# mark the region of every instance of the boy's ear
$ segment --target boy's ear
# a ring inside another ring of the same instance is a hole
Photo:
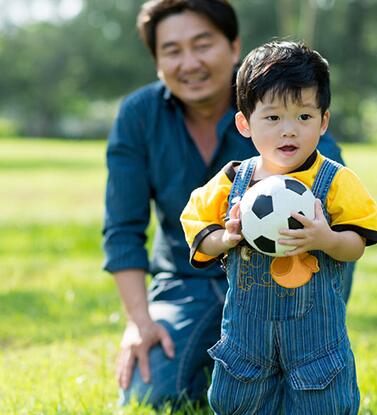
[[[247,138],[250,138],[251,136],[249,124],[246,118],[242,112],[240,111],[236,113],[235,118],[235,123],[238,130],[241,135]]]
[[[322,118],[321,126],[321,130],[320,134],[321,136],[324,135],[328,127],[330,118],[330,113],[328,109],[324,114]]]

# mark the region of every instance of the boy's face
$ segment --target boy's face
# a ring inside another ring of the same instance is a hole
[[[317,146],[320,136],[326,132],[330,115],[327,110],[322,118],[320,108],[317,108],[316,87],[301,89],[302,102],[293,102],[289,96],[286,104],[282,98],[275,96],[273,100],[270,94],[266,94],[263,101],[258,102],[248,121],[240,111],[236,116],[236,125],[240,133],[246,137],[251,137],[256,148],[261,155],[260,172],[261,178],[273,174],[286,174],[300,167],[312,153]]]
[[[185,11],[181,13],[170,15],[158,23],[156,30],[156,58],[158,74],[172,92],[176,96],[186,105],[210,105],[230,96],[231,81],[235,64],[239,62],[240,47],[239,38],[230,43],[223,33],[205,17],[192,11]]]

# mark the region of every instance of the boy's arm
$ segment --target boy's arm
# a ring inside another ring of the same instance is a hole
[[[239,203],[235,204],[229,212],[229,219],[225,223],[225,229],[219,229],[211,233],[203,239],[198,248],[199,251],[207,255],[217,257],[222,254],[226,252],[230,249],[236,246],[242,239],[239,215]]]
[[[338,232],[330,230],[331,233],[328,240],[324,241],[323,246],[321,250],[331,257],[339,261],[355,261],[359,259],[363,254],[365,249],[365,239],[363,238],[355,232],[351,231],[346,231]]]
[[[226,252],[229,248],[225,245],[223,241],[223,237],[226,229],[220,229],[215,231],[214,231],[204,238],[198,247],[198,251],[205,254],[213,257],[217,257]]]
[[[282,241],[282,244],[287,245],[287,249],[292,249],[287,255],[293,255],[307,251],[320,249],[335,259],[342,261],[351,261],[359,259],[364,251],[364,247],[372,245],[377,243],[377,204],[355,173],[344,166],[336,174],[328,193],[326,201],[326,209],[330,217],[330,224],[328,224],[321,207],[321,202],[317,199],[315,210],[315,219],[311,220],[299,214],[293,216],[305,226],[301,230],[291,230],[285,229],[281,234],[295,239]],[[298,247],[292,250],[296,245]]]
[[[225,222],[225,218],[228,207],[228,198],[232,184],[232,180],[227,173],[228,164],[208,182],[203,186],[194,190],[191,195],[189,200],[180,217],[186,240],[190,248],[190,262],[193,267],[198,268],[204,268],[217,261],[219,256],[227,249],[223,246],[213,249],[213,243],[210,243],[210,252],[214,252],[215,255],[206,254],[205,252],[208,247],[202,245],[203,239],[212,240],[212,233],[217,233],[224,230],[226,226]],[[214,238],[217,243],[221,241],[223,237],[217,238],[218,235]]]
[[[287,251],[285,255],[290,256],[296,255],[313,250],[321,250],[333,258],[339,261],[354,261],[358,259],[363,255],[365,247],[365,239],[355,232],[349,230],[338,232],[332,230],[327,222],[322,210],[321,202],[316,199],[315,208],[315,218],[311,220],[300,214],[292,212],[292,216],[304,225],[304,229],[294,230],[285,229],[280,231],[281,235],[286,236],[293,239],[282,239],[278,242],[286,246],[288,250],[291,246],[297,248]]]

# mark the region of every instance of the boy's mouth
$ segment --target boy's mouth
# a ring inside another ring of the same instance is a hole
[[[280,147],[278,147],[278,150],[282,151],[285,154],[290,155],[288,154],[293,154],[297,149],[298,147],[294,145],[284,145]]]

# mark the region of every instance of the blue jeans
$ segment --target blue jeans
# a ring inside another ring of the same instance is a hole
[[[150,312],[153,319],[161,324],[167,329],[175,344],[175,359],[169,359],[159,344],[150,350],[151,384],[145,384],[141,378],[139,368],[135,369],[130,389],[120,391],[120,404],[127,405],[133,395],[140,402],[147,402],[156,407],[168,400],[175,402],[179,402],[184,399],[197,400],[205,398],[210,383],[213,361],[206,351],[219,339],[222,312],[227,285],[226,278],[210,279],[176,279],[166,278],[162,275],[158,275],[153,279],[150,289]]]

